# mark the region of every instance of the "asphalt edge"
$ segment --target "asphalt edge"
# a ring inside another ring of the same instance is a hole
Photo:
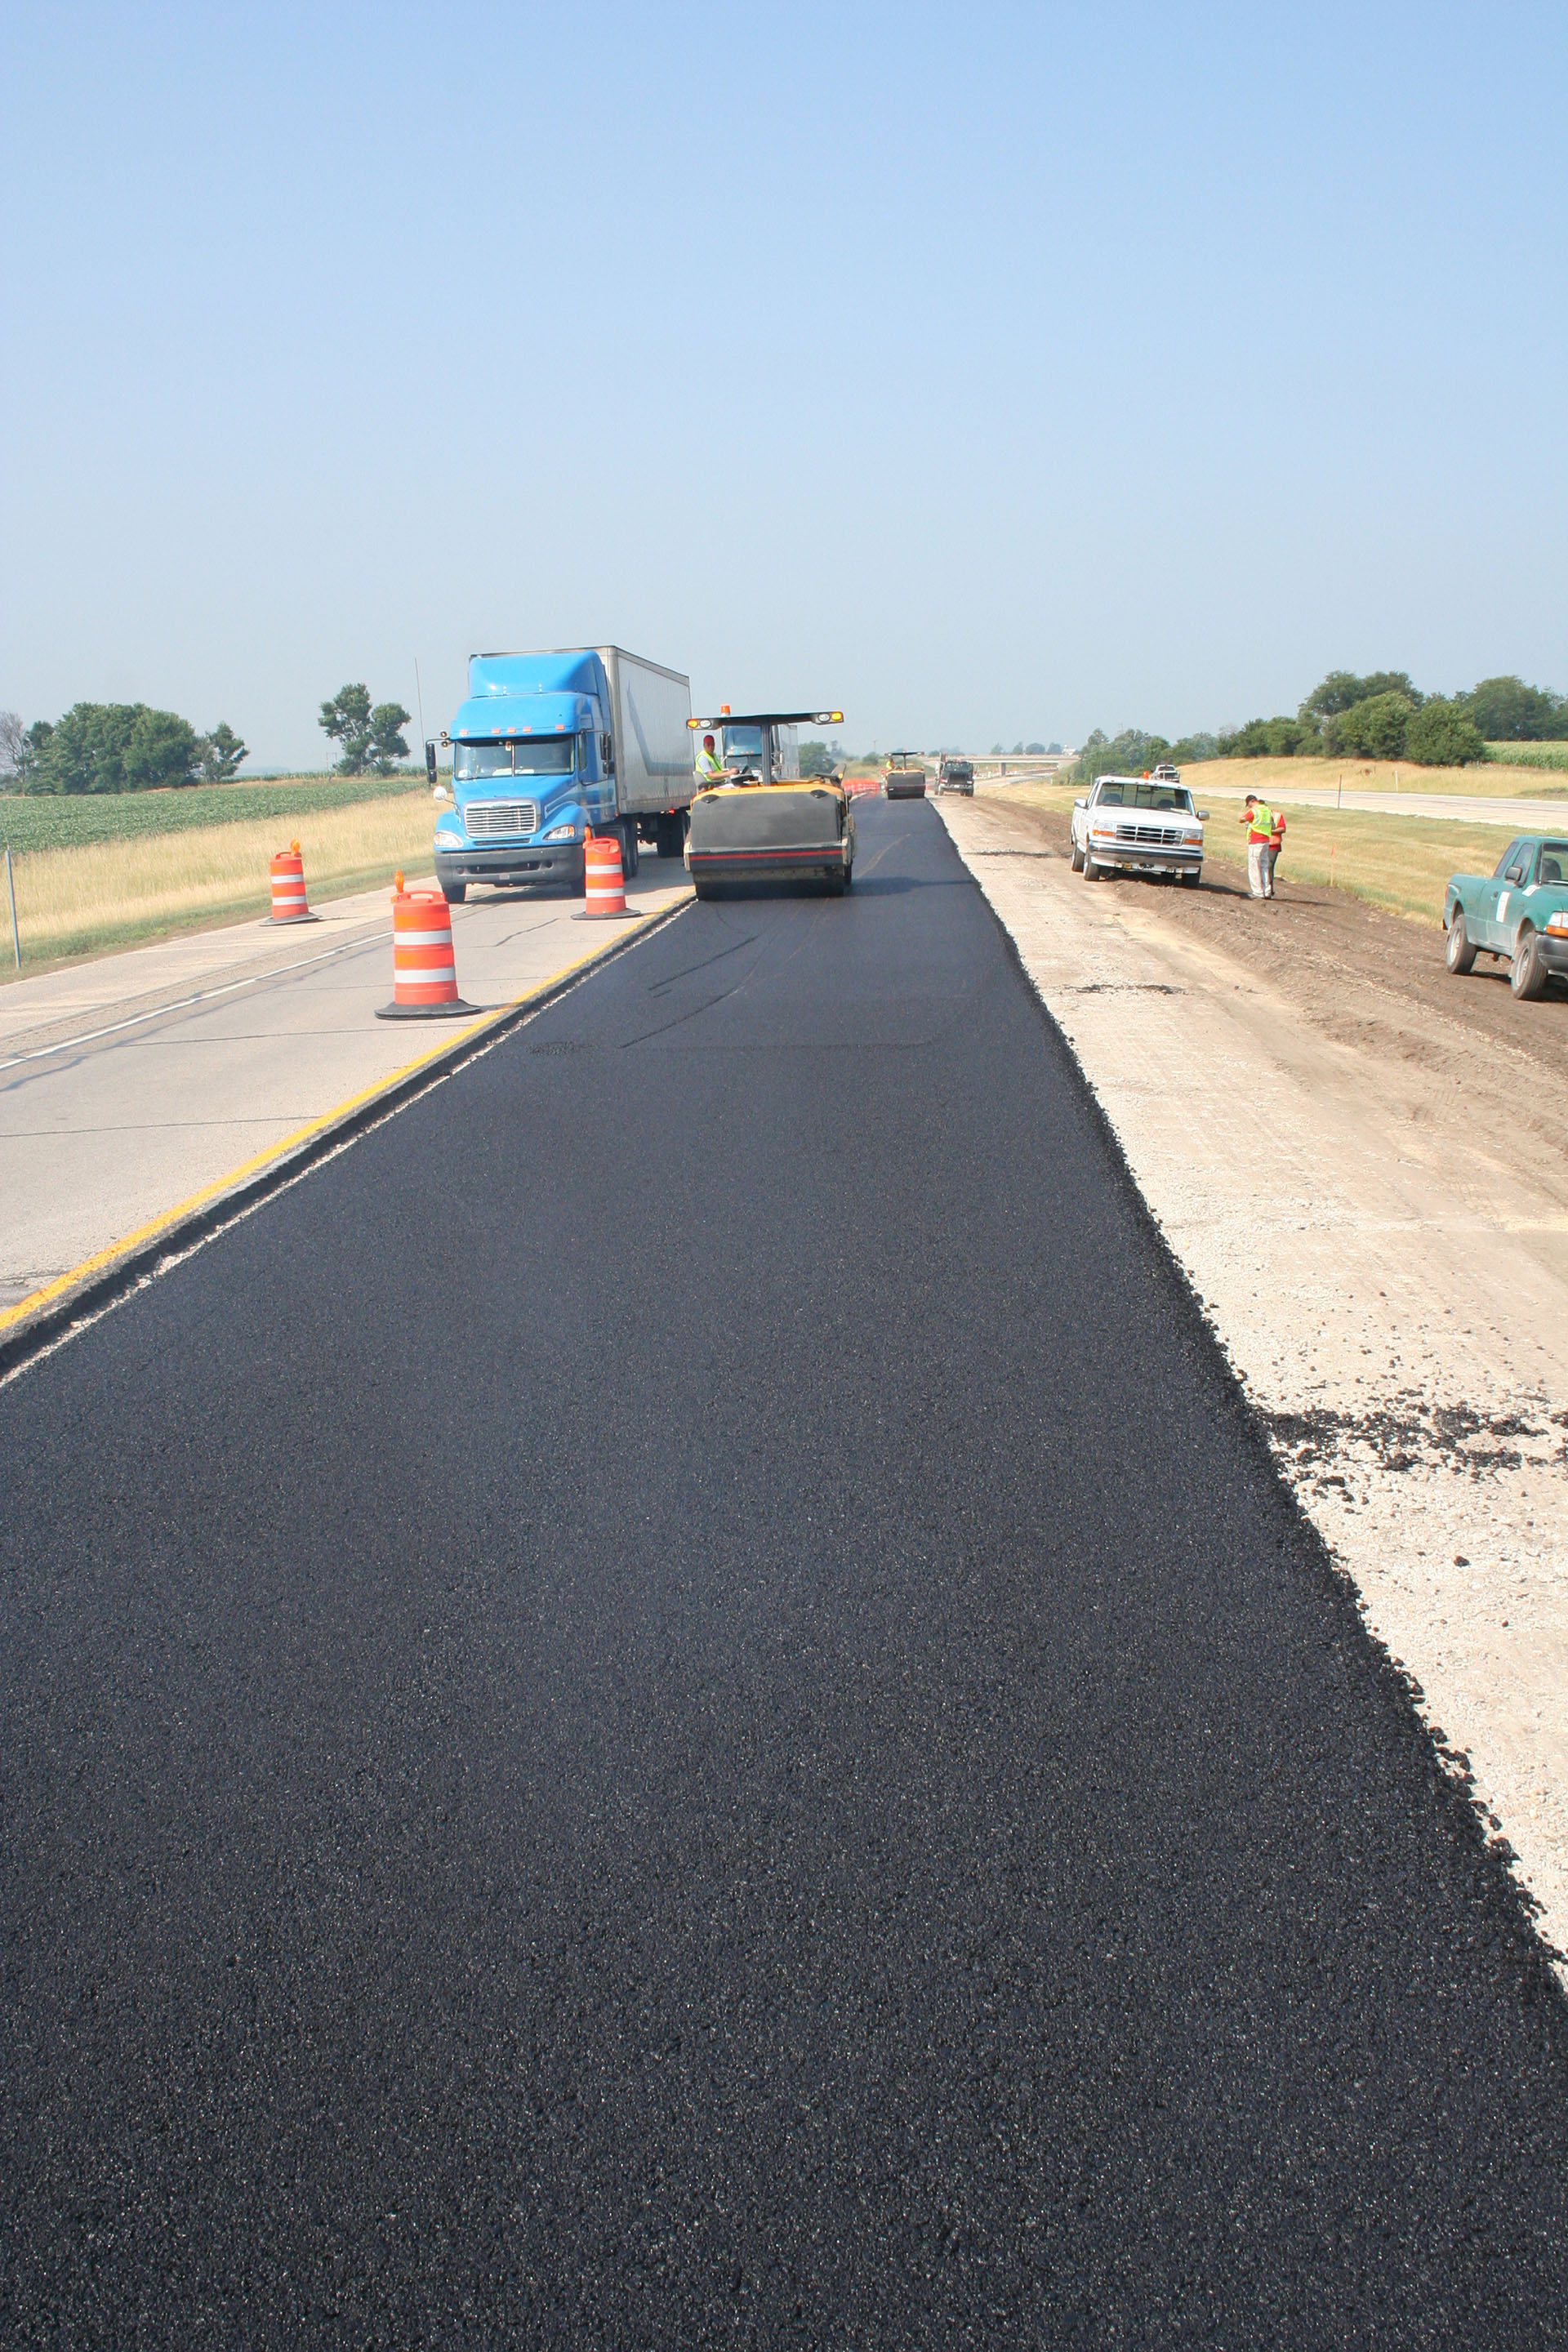
[[[6,1381],[154,1275],[163,1262],[184,1255],[206,1238],[451,1075],[604,967],[676,919],[692,901],[685,896],[626,932],[618,932],[533,992],[463,1029],[461,1034],[353,1102],[340,1116],[331,1115],[293,1147],[285,1142],[265,1164],[216,1192],[183,1215],[176,1211],[155,1232],[137,1241],[0,1335],[0,1383]]]
[[[1568,1957],[1541,1930],[1538,1901],[1513,1870],[1514,1851],[1505,1836],[1489,1836],[1487,1807],[1474,1793],[1473,1776],[1437,1740],[1422,1709],[1426,1694],[1416,1675],[1394,1661],[1388,1644],[1369,1627],[1361,1591],[1282,1475],[1266,1428],[1174,1249],[1144,1197],[1107,1111],[1070,1044],[1025,963],[1020,948],[945,822],[947,841],[999,934],[1006,958],[1017,972],[1068,1084],[1076,1090],[1102,1141],[1123,1196],[1153,1255],[1167,1273],[1194,1350],[1205,1363],[1245,1442],[1253,1451],[1341,1620],[1345,1639],[1360,1646],[1381,1689],[1484,1877],[1486,1906],[1512,1942],[1524,1979],[1520,1989],[1524,2001],[1553,2016],[1559,2032],[1568,2031]]]

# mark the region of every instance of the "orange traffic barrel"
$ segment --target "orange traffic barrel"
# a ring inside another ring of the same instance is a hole
[[[440,892],[404,890],[400,874],[392,898],[395,992],[392,1004],[378,1009],[377,1018],[437,1018],[474,1014],[477,1009],[462,1001],[458,992],[449,906]]]
[[[581,919],[595,919],[626,916],[620,840],[616,833],[589,837],[584,844],[584,908]]]
[[[293,923],[319,919],[309,910],[300,845],[296,839],[287,850],[274,854],[270,860],[271,924]]]

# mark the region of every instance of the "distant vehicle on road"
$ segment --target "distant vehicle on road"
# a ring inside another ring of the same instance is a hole
[[[1151,772],[1151,781],[1177,783],[1181,781],[1179,769],[1169,762],[1163,762],[1156,765]]]
[[[1190,792],[1180,782],[1152,774],[1143,777],[1098,776],[1089,793],[1074,801],[1071,821],[1071,866],[1090,882],[1111,871],[1146,872],[1170,878],[1179,875],[1184,886],[1196,887],[1201,880],[1204,845],[1203,813],[1194,809]]]
[[[1510,843],[1490,877],[1464,874],[1451,876],[1445,891],[1446,961],[1455,975],[1469,973],[1479,952],[1510,963],[1512,994],[1526,1001],[1541,997],[1550,979],[1568,980],[1568,837],[1520,836]]]
[[[442,740],[452,745],[452,802],[437,813],[435,839],[436,877],[448,903],[461,903],[472,883],[583,885],[586,834],[617,834],[627,878],[637,871],[639,840],[653,843],[663,858],[680,856],[695,781],[689,728],[690,699],[688,677],[612,646],[471,656],[468,696]]]
[[[889,754],[884,775],[884,790],[887,799],[925,796],[929,772],[919,756],[901,751]]]
[[[795,743],[799,723],[841,724],[842,713],[768,712],[734,715],[726,710],[717,718],[689,720],[691,730],[722,732],[725,780],[699,792],[692,803],[685,858],[698,898],[710,898],[722,887],[792,881],[809,883],[840,897],[851,885],[856,847],[856,826],[851,800],[838,778],[801,779]]]
[[[937,789],[939,793],[951,791],[973,796],[974,788],[973,765],[968,760],[943,756],[938,764]]]

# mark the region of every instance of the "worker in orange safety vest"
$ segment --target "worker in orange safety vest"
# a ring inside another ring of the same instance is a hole
[[[1249,895],[1260,898],[1272,896],[1267,865],[1267,856],[1272,833],[1273,818],[1269,807],[1254,793],[1248,793],[1239,823],[1247,829],[1247,869]]]
[[[1270,835],[1265,864],[1267,896],[1271,898],[1275,896],[1275,870],[1283,845],[1287,823],[1281,810],[1270,810]]]

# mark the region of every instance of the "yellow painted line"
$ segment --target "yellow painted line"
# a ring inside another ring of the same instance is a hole
[[[184,1220],[189,1215],[406,1079],[427,1063],[474,1038],[512,1013],[555,989],[574,972],[600,959],[615,942],[608,940],[562,967],[520,996],[436,1042],[426,1052],[354,1094],[122,1237],[111,1243],[0,1313],[1,1334]],[[668,912],[668,908],[638,914],[637,921],[647,921],[653,912]],[[619,929],[615,938],[620,942],[636,934]]]

